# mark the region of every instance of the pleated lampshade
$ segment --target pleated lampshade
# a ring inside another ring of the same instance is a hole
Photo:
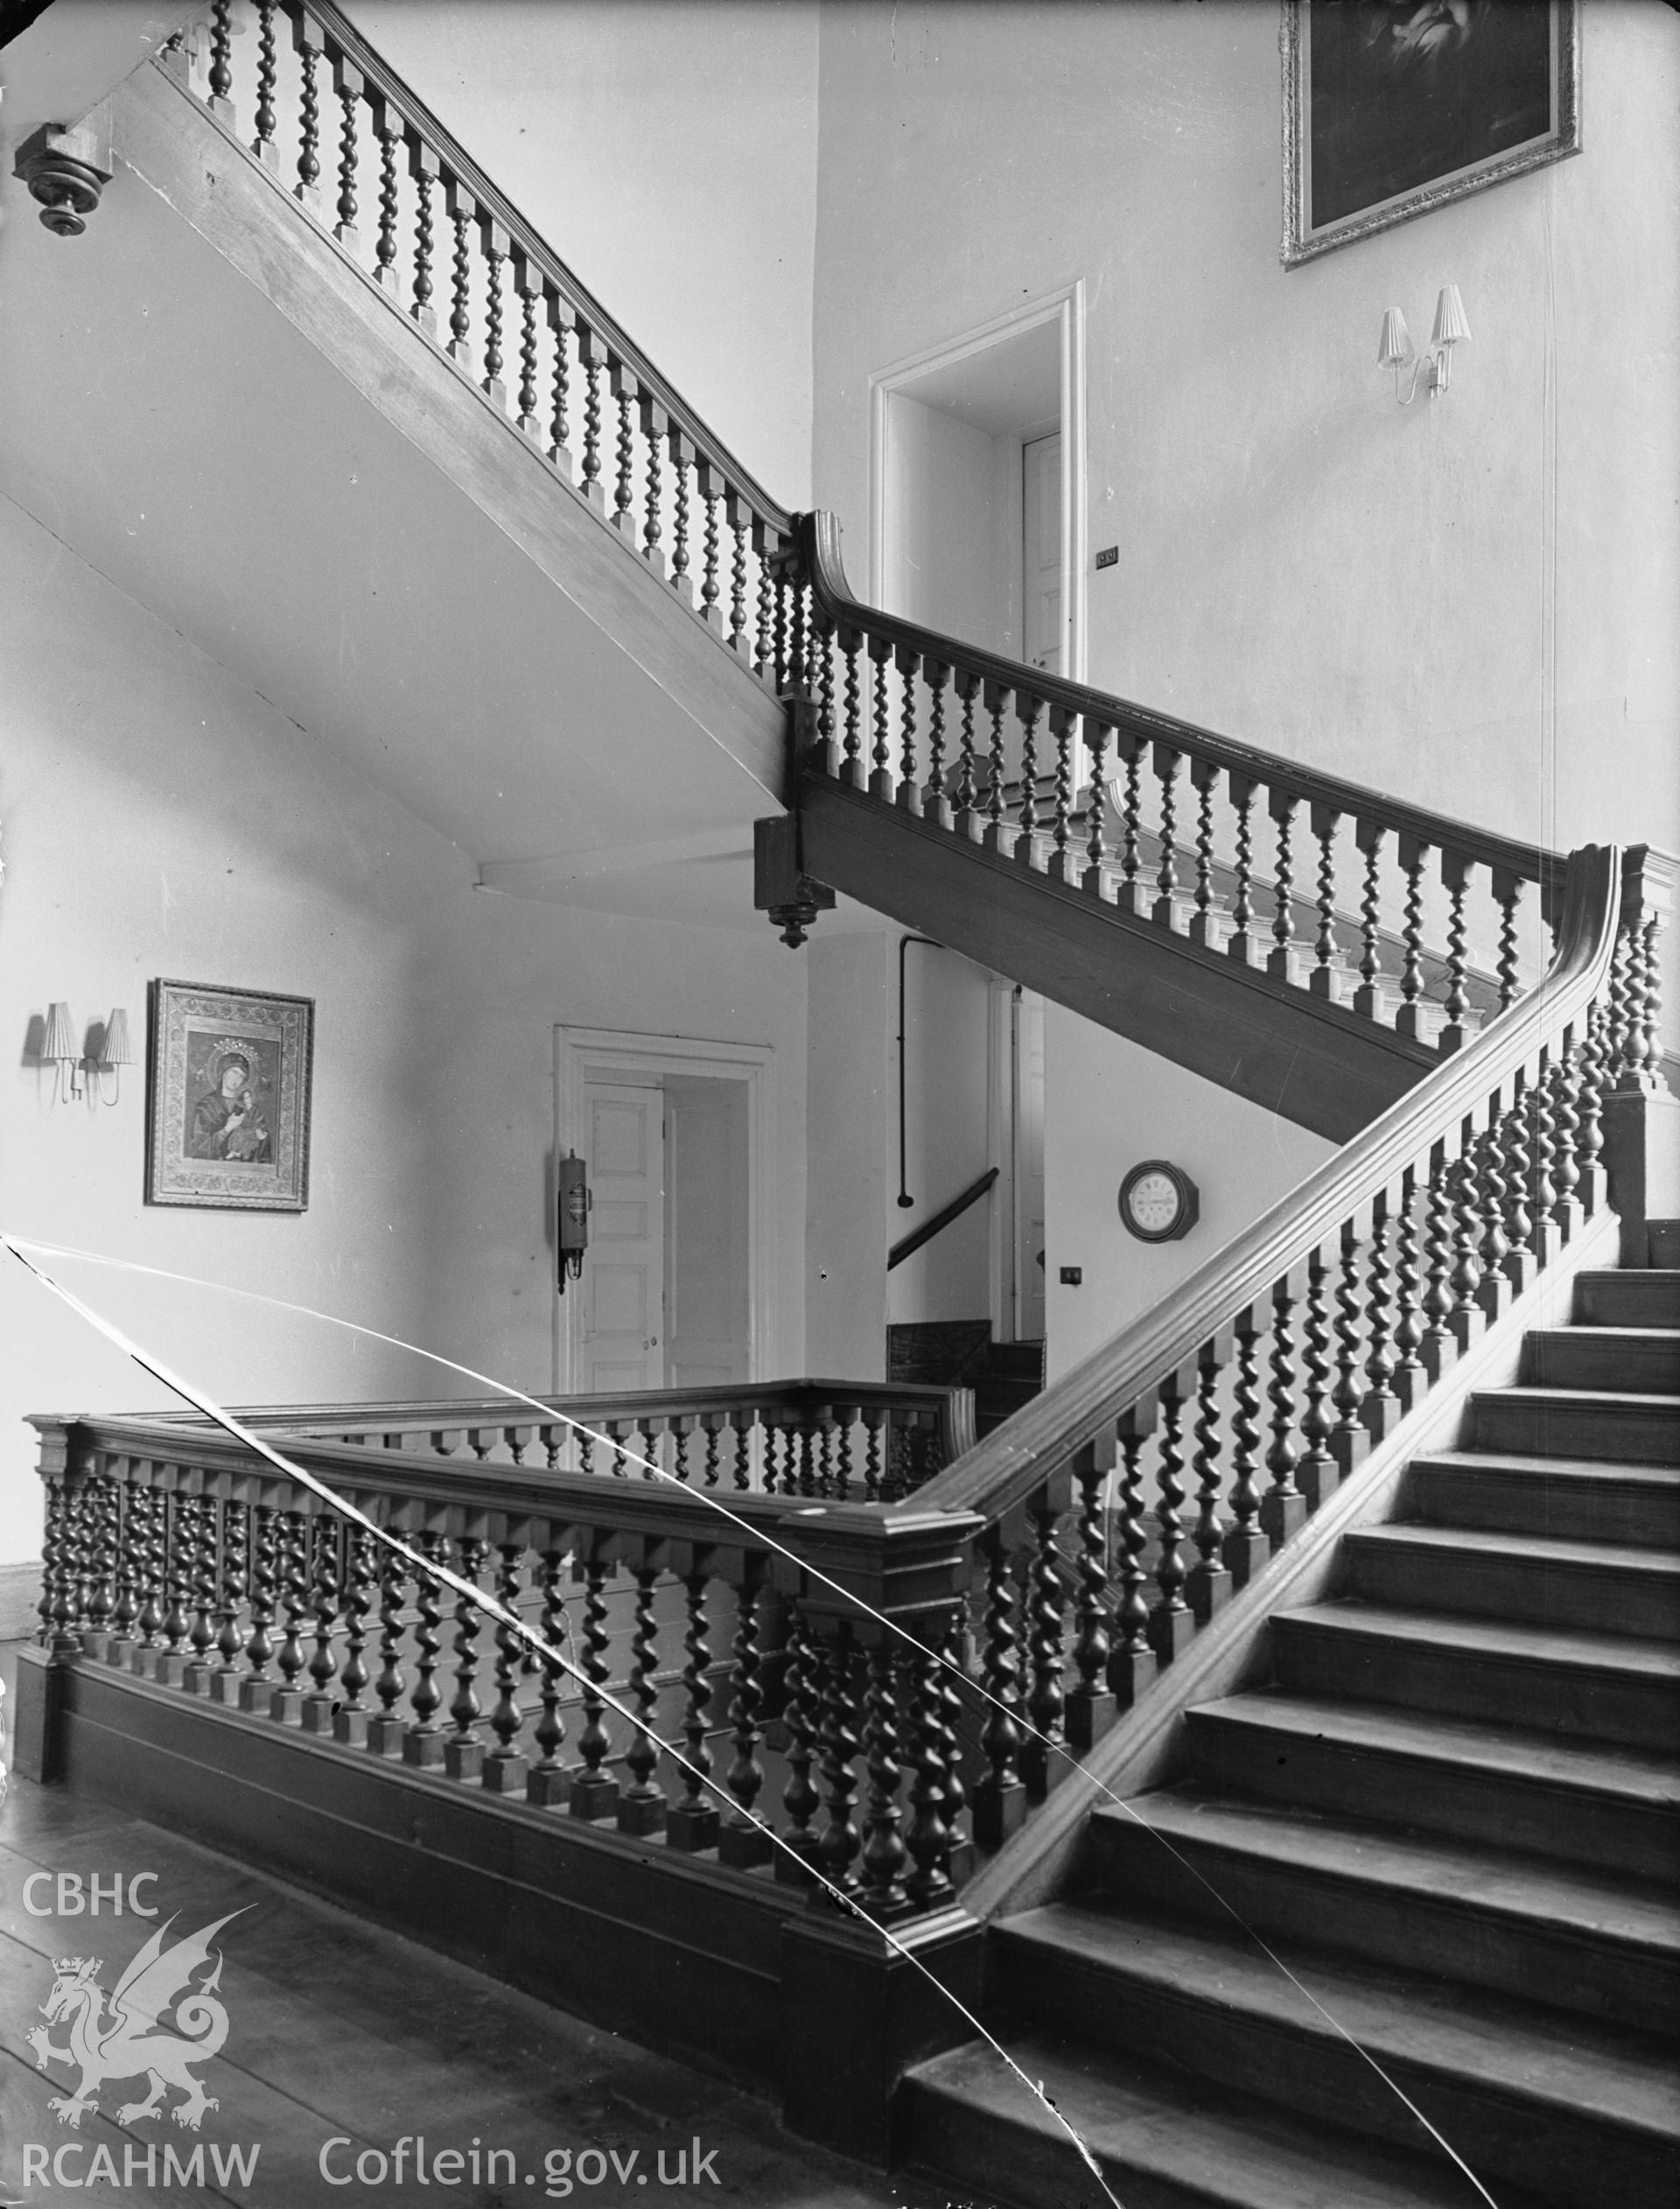
[[[113,1010],[106,1027],[100,1063],[104,1067],[113,1069],[134,1063],[126,1010],[119,1007]]]
[[[1432,339],[1432,344],[1450,346],[1470,339],[1471,333],[1457,284],[1447,284],[1438,294]]]
[[[1396,307],[1385,311],[1382,321],[1378,358],[1379,367],[1394,368],[1403,365],[1412,356],[1412,347],[1408,327],[1403,312]]]
[[[66,1001],[54,1001],[50,1005],[47,1017],[46,1039],[42,1052],[43,1061],[74,1065],[80,1060],[80,1052],[74,1034],[69,1007]]]

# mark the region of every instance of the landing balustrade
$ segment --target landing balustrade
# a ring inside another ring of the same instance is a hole
[[[41,1637],[60,1662],[116,1664],[228,1712],[627,1834],[727,1869],[797,1879],[804,1863],[880,1921],[940,1911],[1062,1778],[1432,1391],[1606,1203],[1605,1118],[1655,1086],[1658,893],[1644,857],[1589,848],[1571,859],[1549,977],[1135,1325],[972,1448],[963,1393],[808,1384],[564,1406],[590,1432],[514,1402],[268,1410],[252,1417],[274,1445],[420,1553],[416,1567],[200,1418],[38,1420],[48,1503]],[[584,1675],[575,1702],[560,1665],[528,1659],[520,1639],[426,1572],[431,1561],[525,1610]],[[720,1442],[763,1434],[745,1461]]]

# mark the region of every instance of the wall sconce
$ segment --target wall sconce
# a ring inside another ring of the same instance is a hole
[[[1411,404],[1422,377],[1432,396],[1439,396],[1449,389],[1452,349],[1459,341],[1470,340],[1471,333],[1457,284],[1447,284],[1438,293],[1430,347],[1420,352],[1414,347],[1403,312],[1390,307],[1383,316],[1378,357],[1379,366],[1394,370],[1396,400],[1403,406]],[[1400,393],[1400,375],[1409,364],[1412,369],[1410,383],[1404,398]]]
[[[52,1064],[56,1074],[56,1101],[62,1103],[85,1097],[90,1105],[119,1102],[121,1068],[135,1063],[125,1008],[115,1007],[104,1026],[97,1049],[91,1051],[77,1041],[67,1001],[53,1001],[49,1006],[39,1055],[41,1064]],[[106,1097],[100,1076],[108,1070],[115,1076],[111,1094]],[[91,1075],[92,1080],[84,1082],[83,1075]]]

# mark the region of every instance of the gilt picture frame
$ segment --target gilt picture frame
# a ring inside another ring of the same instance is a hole
[[[1283,0],[1284,198],[1283,262],[1292,267],[1581,151],[1579,0]]]
[[[145,1200],[150,1204],[254,1211],[301,1212],[307,1209],[314,1013],[314,1000],[306,998],[160,978],[150,985]]]

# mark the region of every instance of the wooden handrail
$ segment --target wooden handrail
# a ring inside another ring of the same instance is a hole
[[[1093,1353],[1012,1416],[962,1460],[917,1491],[915,1511],[976,1511],[995,1520],[1169,1376],[1194,1365],[1202,1344],[1226,1329],[1416,1159],[1435,1145],[1460,1146],[1465,1126],[1513,1075],[1574,1022],[1609,980],[1622,903],[1622,854],[1614,847],[1590,846],[1571,856],[1558,953],[1544,984],[1505,1013],[1465,1051],[1443,1064],[1190,1276],[1137,1323]]]
[[[942,1231],[989,1191],[998,1179],[1000,1168],[990,1167],[955,1198],[890,1247],[887,1260],[887,1271],[893,1269]]]
[[[1306,805],[1321,805],[1346,817],[1371,818],[1394,833],[1523,880],[1539,882],[1549,898],[1563,890],[1564,856],[1544,846],[1503,837],[1213,733],[1199,726],[936,632],[863,603],[851,593],[841,556],[841,523],[833,513],[819,510],[795,516],[794,538],[817,605],[836,624],[856,628],[916,656],[962,670],[1009,691],[1028,693],[1046,705],[1145,740],[1160,740],[1268,787],[1285,790]]]

